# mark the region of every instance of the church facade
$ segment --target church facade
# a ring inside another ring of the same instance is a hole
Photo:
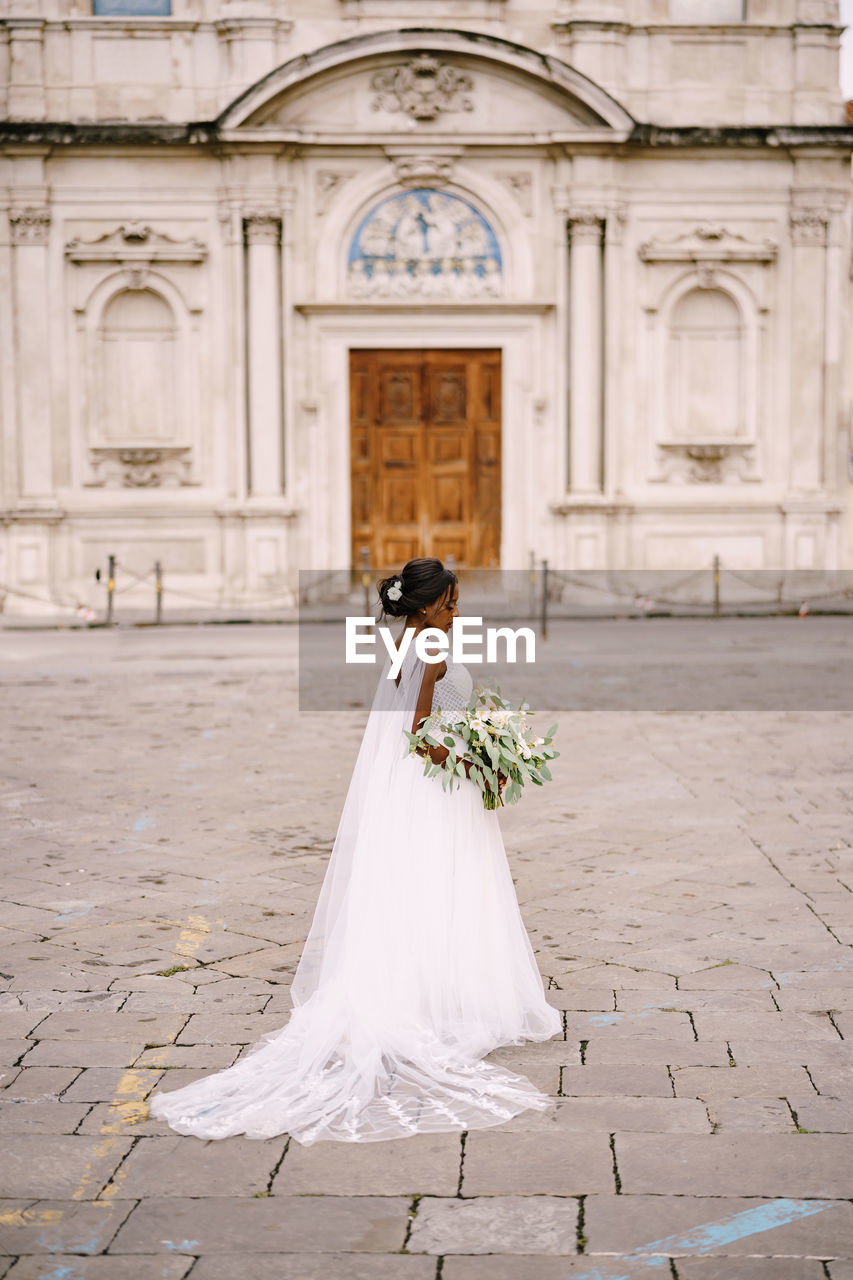
[[[397,568],[412,555],[452,556],[456,566],[526,568],[531,553],[562,569],[700,568],[835,569],[853,565],[848,529],[850,413],[850,159],[853,137],[838,87],[838,2],[833,0],[336,0],[83,0],[7,0],[0,67],[4,93],[0,236],[0,584],[7,612],[38,612],[92,597],[94,573],[113,554],[142,602],[159,561],[172,594],[232,607],[291,601],[298,569]]]

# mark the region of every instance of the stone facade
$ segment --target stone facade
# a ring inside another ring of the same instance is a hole
[[[502,354],[501,566],[525,568],[531,551],[562,567],[705,568],[716,553],[729,568],[837,568],[853,565],[847,530],[850,377],[850,158],[853,136],[836,83],[840,32],[837,0],[436,0],[174,0],[171,15],[157,2],[100,3],[86,0],[9,0],[0,28],[0,91],[3,97],[0,242],[0,584],[7,612],[33,612],[91,597],[94,570],[113,552],[130,574],[146,575],[160,559],[173,590],[228,606],[290,601],[298,568],[340,568],[350,562],[349,351],[354,348],[499,348]]]

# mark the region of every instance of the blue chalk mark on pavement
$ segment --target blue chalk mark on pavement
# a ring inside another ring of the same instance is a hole
[[[141,815],[136,821],[133,828],[134,831],[142,831],[150,828],[156,826],[156,821],[151,815]]]
[[[613,1260],[617,1268],[629,1263],[632,1270],[616,1274],[612,1270],[604,1273],[594,1266],[591,1270],[575,1274],[572,1280],[633,1280],[640,1270],[650,1270],[668,1267],[669,1257],[675,1255],[697,1255],[708,1254],[742,1238],[761,1233],[805,1217],[821,1213],[846,1202],[827,1200],[795,1200],[784,1198],[708,1223],[702,1224],[684,1233],[678,1233],[651,1243]]]

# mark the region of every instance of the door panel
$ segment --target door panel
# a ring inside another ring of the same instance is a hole
[[[368,547],[372,568],[394,570],[414,556],[453,557],[459,567],[499,567],[500,543],[501,477],[501,354],[499,350],[418,350],[355,350],[350,353],[351,425],[352,564],[359,564],[361,547]]]

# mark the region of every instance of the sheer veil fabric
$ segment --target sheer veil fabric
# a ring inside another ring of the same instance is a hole
[[[293,1010],[286,1026],[265,1036],[230,1068],[179,1089],[154,1095],[149,1112],[178,1132],[212,1140],[240,1134],[257,1140],[287,1132],[305,1146],[319,1140],[370,1141],[499,1125],[525,1109],[547,1110],[555,1103],[523,1076],[480,1060],[497,1046],[550,1038],[562,1031],[560,1014],[547,1003],[532,947],[521,917],[496,812],[484,810],[479,789],[465,779],[451,792],[423,774],[423,758],[411,756],[402,730],[411,728],[425,667],[412,642],[404,660],[398,685],[389,677],[390,657],[385,657],[309,933],[292,985]]]

